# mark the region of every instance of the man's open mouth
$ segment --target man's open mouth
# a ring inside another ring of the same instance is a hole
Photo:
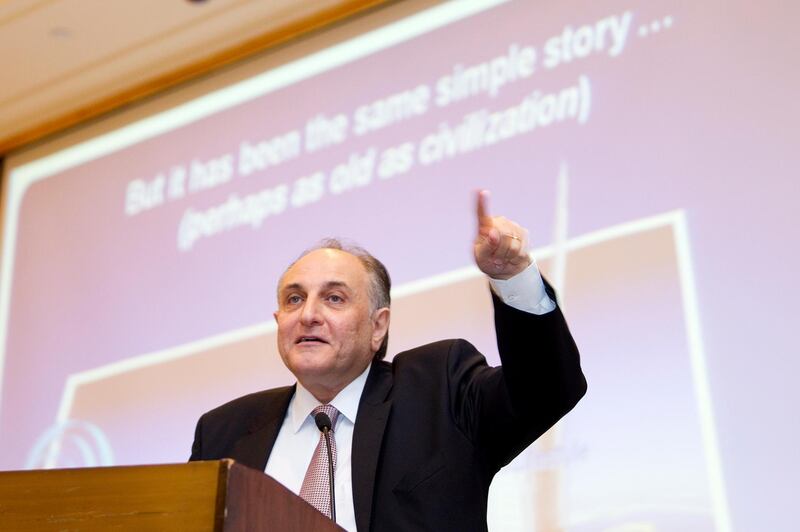
[[[327,343],[326,341],[319,337],[315,336],[302,336],[296,340],[296,344],[311,343]]]

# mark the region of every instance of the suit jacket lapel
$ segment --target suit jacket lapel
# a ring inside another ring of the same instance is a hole
[[[369,530],[376,473],[383,436],[391,407],[391,399],[387,398],[392,386],[391,366],[384,362],[373,362],[359,405],[352,443],[352,483],[354,508],[357,527],[360,532]]]
[[[295,391],[295,385],[274,390],[269,399],[265,404],[261,415],[255,418],[248,428],[248,432],[235,443],[231,454],[233,459],[242,464],[255,469],[264,470],[282,424],[290,401]]]

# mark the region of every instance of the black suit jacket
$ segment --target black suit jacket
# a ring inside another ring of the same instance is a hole
[[[392,362],[373,362],[361,397],[352,442],[352,471],[354,508],[358,531],[387,531],[434,530],[485,531],[488,490],[494,474],[569,411],[585,393],[586,383],[580,368],[578,352],[559,308],[540,317],[509,307],[494,297],[496,333],[502,368],[491,368],[473,346],[464,340],[444,340],[398,354]],[[263,471],[294,392],[294,386],[269,390],[242,397],[204,414],[198,422],[190,460],[206,460],[226,457]]]

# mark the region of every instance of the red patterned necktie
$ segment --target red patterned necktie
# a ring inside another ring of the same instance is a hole
[[[331,517],[328,471],[328,460],[324,434],[320,431],[320,438],[306,473],[300,492],[301,497],[327,516]],[[320,405],[311,412],[312,417],[323,411],[331,420],[330,442],[333,461],[333,469],[336,470],[337,454],[334,433],[339,412],[333,405]]]

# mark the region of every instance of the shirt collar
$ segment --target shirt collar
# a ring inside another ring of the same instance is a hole
[[[360,375],[339,392],[329,404],[333,405],[339,412],[339,416],[345,416],[351,423],[355,424],[358,407],[370,368],[371,363]],[[292,428],[295,434],[300,430],[304,423],[308,421],[313,423],[310,413],[317,406],[321,404],[298,380],[295,393],[290,405],[288,414],[291,420]]]

